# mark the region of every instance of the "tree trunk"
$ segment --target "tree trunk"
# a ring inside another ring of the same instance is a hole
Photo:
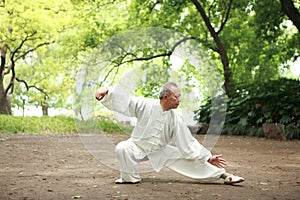
[[[1,92],[0,93],[1,93],[0,100],[0,114],[2,114],[11,115],[12,113],[10,100],[8,96],[3,96]]]
[[[41,104],[43,116],[48,116],[48,108],[49,108],[47,103],[43,102],[42,101],[42,106]]]
[[[4,83],[4,72],[6,60],[6,55],[8,47],[8,45],[6,44],[2,47],[1,48],[1,54],[0,71],[0,114],[5,114],[10,115],[12,114],[11,105],[9,97],[6,92],[4,88],[3,81]]]
[[[280,0],[282,7],[283,12],[284,12],[297,28],[300,33],[300,14],[297,8],[294,6],[293,1],[289,0]]]
[[[219,37],[217,32],[216,32],[204,10],[200,4],[197,0],[192,0],[192,1],[196,7],[196,8],[200,14],[206,25],[218,48],[218,52],[220,55],[223,66],[224,76],[224,89],[227,95],[230,96],[231,92],[231,71],[229,67],[229,60],[224,46]]]

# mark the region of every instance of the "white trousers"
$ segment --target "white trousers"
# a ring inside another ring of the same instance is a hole
[[[207,162],[203,163],[192,160],[188,160],[183,158],[175,159],[169,158],[165,164],[165,166],[178,173],[187,177],[201,181],[215,181],[219,179],[225,172],[224,168],[219,168]],[[120,163],[120,178],[125,182],[139,182],[141,179],[136,167],[138,163],[148,160],[148,157],[140,157],[137,147],[132,141],[128,140],[120,142],[115,148],[115,152]]]

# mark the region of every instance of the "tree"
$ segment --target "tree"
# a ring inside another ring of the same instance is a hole
[[[43,115],[48,115],[48,108],[71,108],[71,98],[73,90],[72,89],[74,85],[74,77],[75,66],[68,66],[67,63],[62,62],[61,58],[55,56],[55,44],[47,46],[44,51],[39,51],[39,53],[34,56],[31,56],[30,63],[20,62],[18,66],[19,81],[27,80],[26,81],[16,85],[15,91],[12,100],[15,106],[23,108],[28,105],[32,106],[41,107]],[[40,73],[35,73],[38,71]],[[29,89],[34,88],[36,89]]]
[[[70,84],[68,77],[72,77],[77,71],[78,66],[88,60],[87,57],[105,41],[109,38],[123,31],[146,27],[160,27],[182,33],[182,37],[177,38],[168,50],[163,52],[147,48],[129,52],[125,51],[116,58],[110,60],[112,65],[104,71],[107,75],[113,75],[121,71],[119,66],[133,62],[161,58],[163,66],[168,67],[168,61],[178,43],[194,40],[207,50],[211,60],[215,61],[213,67],[223,75],[225,90],[230,95],[235,93],[240,84],[247,84],[263,78],[271,79],[280,77],[278,66],[288,67],[287,61],[298,57],[299,36],[288,30],[285,24],[287,20],[292,19],[296,25],[297,14],[292,16],[282,12],[281,5],[300,6],[290,1],[272,1],[240,0],[242,1],[222,0],[207,1],[199,0],[178,0],[174,1],[160,0],[134,0],[130,1],[122,0],[96,0],[92,1],[83,0],[35,2],[26,0],[21,3],[4,3],[0,8],[4,20],[0,27],[1,31],[1,69],[0,98],[2,113],[10,113],[9,96],[16,91],[16,82],[20,82],[20,94],[30,93],[27,103],[37,105],[37,101],[43,105],[55,106],[56,99],[68,96],[66,91],[62,94],[54,93],[60,89],[53,80],[58,76]],[[287,9],[286,13],[291,13],[291,9]],[[45,78],[50,76],[52,81]],[[186,74],[189,70],[184,70]]]
[[[16,81],[24,83],[27,89],[34,88],[43,93],[43,90],[35,86],[29,85],[26,81],[18,77],[17,68],[17,64],[26,59],[31,59],[30,56],[41,49],[55,41],[55,36],[60,27],[61,20],[67,10],[68,5],[67,1],[55,3],[57,1],[37,2],[30,1],[14,2],[7,2],[3,1],[3,5],[0,7],[0,11],[2,14],[2,21],[0,29],[1,34],[0,36],[1,46],[0,87],[0,114],[11,114],[11,110],[10,97],[14,92],[15,85]]]
[[[224,91],[225,89],[227,95],[230,95],[231,91],[231,85],[230,87],[231,81],[231,72],[229,66],[229,61],[226,50],[219,36],[220,31],[221,32],[225,25],[228,19],[231,7],[232,1],[233,0],[230,0],[227,7],[225,11],[224,18],[221,20],[219,30],[215,30],[215,29],[210,21],[210,20],[205,11],[199,2],[200,1],[195,0],[191,0],[195,6],[202,18],[205,23],[206,26],[209,31],[215,42],[217,47],[217,51],[220,55],[223,66],[224,76]]]
[[[279,2],[269,1],[250,1],[246,0],[236,1],[225,0],[205,1],[194,0],[188,1],[184,0],[170,1],[146,1],[136,0],[131,4],[130,15],[130,27],[148,27],[157,26],[172,29],[180,32],[193,38],[207,48],[211,53],[211,59],[218,60],[222,64],[214,66],[224,75],[225,88],[228,96],[235,93],[235,84],[250,83],[263,78],[267,79],[278,78],[280,74],[279,66],[283,66],[288,68],[288,60],[297,58],[297,49],[299,45],[299,36],[289,29],[286,25],[287,19],[281,9]]]
[[[281,75],[281,68],[289,69],[289,61],[297,59],[298,55],[297,51],[300,44],[300,38],[294,28],[287,25],[289,20],[281,10],[281,4],[277,1],[265,0],[267,1],[249,1],[247,5],[240,11],[237,9],[232,9],[232,17],[230,21],[227,25],[228,28],[223,32],[223,39],[230,58],[231,67],[233,75],[233,80],[238,87],[262,80],[278,79]],[[271,4],[274,6],[267,6]]]
[[[135,14],[134,10],[132,13],[131,23],[135,19],[137,26],[161,26],[180,31],[191,36],[203,45],[210,48],[220,56],[223,68],[224,80],[224,87],[227,93],[230,94],[231,88],[231,71],[229,67],[229,61],[225,47],[220,36],[228,20],[231,8],[232,1],[225,2],[223,1],[213,1],[210,5],[207,3],[195,0],[189,1],[180,0],[172,2],[168,1],[148,1],[144,2],[137,0],[131,5],[137,10]],[[203,21],[198,20],[200,15]],[[205,5],[205,8],[201,5]]]

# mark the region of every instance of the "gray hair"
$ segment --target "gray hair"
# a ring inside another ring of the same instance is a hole
[[[160,89],[159,94],[159,99],[162,99],[164,95],[169,95],[175,92],[174,91],[172,88],[173,87],[174,87],[178,88],[177,84],[173,82],[167,82],[167,83],[163,85]]]

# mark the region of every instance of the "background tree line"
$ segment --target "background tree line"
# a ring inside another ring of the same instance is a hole
[[[258,88],[266,82],[277,80],[297,79],[295,84],[299,83],[299,77],[295,77],[290,71],[291,63],[297,60],[299,56],[300,37],[299,30],[300,25],[299,2],[291,0],[270,1],[242,0],[238,1],[230,0],[213,0],[209,1],[197,0],[125,0],[93,0],[33,1],[26,0],[15,2],[2,1],[0,9],[2,16],[2,22],[0,26],[1,55],[0,78],[0,114],[12,114],[11,107],[22,107],[30,105],[41,106],[46,116],[48,108],[70,108],[72,103],[70,99],[74,91],[74,80],[78,71],[89,55],[105,41],[111,37],[124,31],[147,27],[159,27],[176,31],[201,45],[214,63],[213,67],[223,76],[225,93],[233,100],[246,88]],[[143,65],[149,62],[156,62],[165,73],[170,67],[170,58],[173,52],[171,47],[168,51],[157,51],[149,49],[137,49],[128,60],[134,64],[142,61]],[[127,55],[120,55],[118,64],[114,59],[114,69],[105,71],[108,77],[114,76],[128,66],[122,62]],[[137,90],[141,93],[151,95],[154,80],[150,82]],[[188,74],[194,70],[192,65],[185,63],[181,70]],[[274,84],[271,92],[278,92],[283,91]],[[154,71],[150,71],[148,80],[152,80]],[[291,92],[288,97],[296,99],[295,93]],[[251,96],[251,93],[244,93],[242,97]],[[295,127],[299,127],[299,118],[297,118]],[[173,42],[174,45],[185,38]],[[208,98],[202,105],[209,102]],[[294,119],[296,116],[287,116]],[[277,96],[288,95],[284,93]]]

